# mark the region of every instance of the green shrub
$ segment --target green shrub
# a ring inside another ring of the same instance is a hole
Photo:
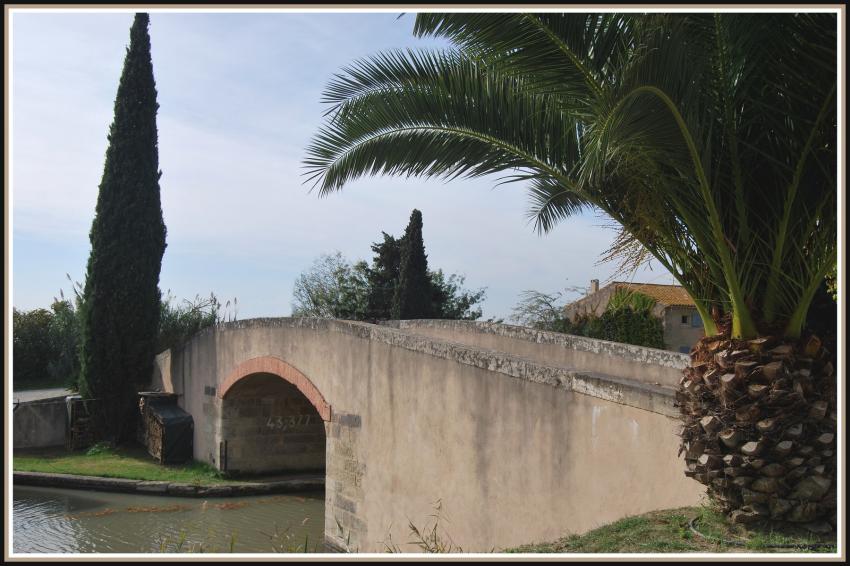
[[[13,310],[13,379],[15,383],[34,383],[46,381],[48,377],[48,361],[54,357],[55,349],[50,339],[50,327],[53,316],[51,312],[45,309],[36,309],[28,311]]]
[[[572,321],[565,321],[566,332],[574,334],[617,342],[662,349],[665,347],[663,337],[663,325],[661,319],[653,315],[651,311],[656,301],[640,293],[619,291],[612,296],[606,309],[601,316],[589,315],[581,315]]]
[[[79,354],[80,335],[79,312],[79,283],[73,283],[73,290],[77,296],[75,302],[64,298],[64,294],[60,289],[60,298],[55,299],[49,310],[41,308],[27,311],[13,308],[13,383],[15,389],[62,387],[75,389],[80,369]],[[201,299],[198,295],[193,301],[184,300],[179,304],[174,304],[174,298],[170,293],[160,302],[160,318],[157,339],[157,352],[182,345],[196,333],[205,328],[228,319],[235,319],[236,298],[222,305],[213,292],[208,298]],[[232,303],[234,309],[232,313],[226,313]]]
[[[213,292],[208,298],[202,299],[198,296],[192,301],[184,299],[181,304],[171,305],[174,298],[169,291],[167,295],[160,303],[160,316],[156,352],[161,352],[168,349],[179,347],[201,330],[225,320],[225,316],[221,314],[222,304]],[[231,306],[231,301],[226,301],[225,308]],[[235,297],[232,304],[236,304]],[[233,316],[235,320],[235,311]]]
[[[54,350],[53,355],[47,364],[48,374],[52,383],[61,383],[75,390],[80,370],[79,354],[80,334],[78,311],[73,302],[63,298],[59,300],[55,300],[51,307],[53,315],[48,331],[49,338]]]
[[[75,387],[79,366],[78,356],[79,332],[78,321],[75,307],[71,302],[64,299],[54,301],[50,310],[40,308],[27,311],[13,309],[13,383],[15,388]]]

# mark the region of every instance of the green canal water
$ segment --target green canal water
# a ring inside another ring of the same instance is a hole
[[[12,532],[14,553],[147,553],[170,552],[232,552],[248,553],[305,552],[323,552],[324,512],[324,494],[320,492],[244,497],[210,498],[181,498],[22,486],[13,488]]]

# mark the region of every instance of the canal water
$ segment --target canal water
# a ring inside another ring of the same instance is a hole
[[[194,498],[168,497],[22,486],[13,486],[13,551],[17,553],[83,553],[238,552],[242,553],[305,552],[323,552],[324,512],[324,492],[220,498]]]

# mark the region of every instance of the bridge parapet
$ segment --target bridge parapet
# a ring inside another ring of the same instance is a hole
[[[471,321],[430,320],[391,321],[377,325],[363,322],[333,319],[280,317],[276,318],[258,318],[226,323],[203,330],[198,336],[217,331],[225,333],[255,329],[289,328],[344,334],[460,363],[515,378],[577,392],[668,416],[677,416],[672,388],[681,376],[681,368],[687,363],[687,356],[678,353],[502,324]],[[486,347],[480,343],[504,348]],[[574,356],[587,353],[584,357]]]
[[[664,350],[506,324],[480,321],[452,320],[407,320],[382,322],[386,326],[439,339],[492,349],[529,358],[541,363],[599,373],[674,388],[678,385],[682,369],[688,365],[689,357],[685,354]]]

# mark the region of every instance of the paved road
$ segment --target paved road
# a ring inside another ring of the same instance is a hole
[[[73,394],[72,390],[61,388],[56,388],[52,389],[29,390],[23,391],[13,391],[12,398],[14,402],[25,402],[69,395]]]

